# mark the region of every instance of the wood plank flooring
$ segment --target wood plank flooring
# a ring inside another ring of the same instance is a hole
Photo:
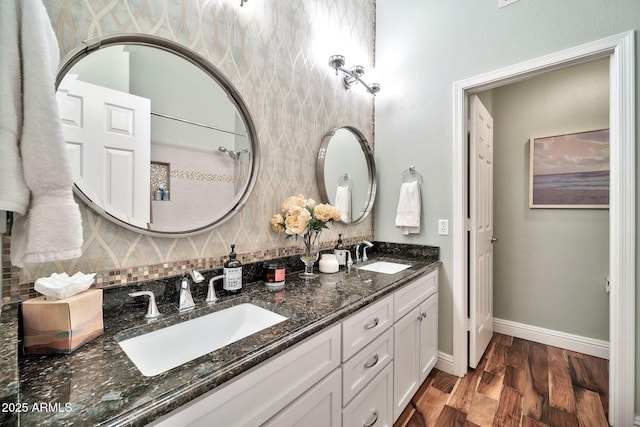
[[[609,426],[607,420],[608,404],[608,361],[603,359],[500,334],[495,334],[477,368],[469,371],[462,379],[435,369],[431,372],[393,427],[445,427],[449,426],[482,427],[490,426],[499,427],[596,427]]]

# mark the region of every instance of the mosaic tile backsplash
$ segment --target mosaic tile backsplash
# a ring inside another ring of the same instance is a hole
[[[2,304],[23,300],[33,291],[31,285],[35,279],[56,272],[97,272],[98,287],[108,287],[140,280],[175,275],[188,268],[215,268],[222,264],[232,242],[244,261],[255,261],[298,253],[300,244],[271,231],[269,220],[287,196],[299,193],[320,200],[315,174],[316,157],[324,134],[333,128],[348,125],[358,128],[373,145],[374,133],[373,119],[374,107],[373,97],[360,88],[345,90],[340,79],[327,64],[328,55],[340,53],[346,56],[349,64],[354,51],[361,55],[360,63],[366,67],[374,66],[375,0],[265,0],[248,2],[242,8],[237,0],[102,0],[96,1],[44,0],[59,43],[62,57],[86,39],[120,33],[146,33],[170,39],[194,50],[209,60],[229,78],[246,103],[255,123],[261,156],[257,183],[247,204],[241,212],[229,221],[205,233],[183,238],[159,238],[142,235],[115,225],[81,205],[84,235],[83,257],[71,261],[28,265],[22,270],[11,267],[8,260],[9,236],[3,236]],[[335,224],[321,236],[325,247],[332,246],[340,232],[347,243],[373,237],[372,216],[356,225]]]

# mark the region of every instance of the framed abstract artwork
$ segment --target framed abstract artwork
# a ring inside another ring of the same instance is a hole
[[[609,150],[609,128],[561,135],[530,138],[530,159],[529,208],[609,208],[609,177],[610,173]]]

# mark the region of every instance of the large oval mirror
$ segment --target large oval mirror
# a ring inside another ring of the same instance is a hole
[[[90,40],[66,56],[61,65],[56,84],[58,104],[68,150],[75,174],[76,192],[92,209],[118,224],[146,234],[161,236],[182,236],[204,231],[227,220],[243,207],[254,185],[258,167],[258,146],[255,128],[244,102],[227,78],[205,58],[178,44],[153,36],[127,34]]]
[[[357,223],[363,221],[371,210],[375,199],[376,189],[376,174],[374,158],[370,146],[363,134],[355,128],[347,126],[333,129],[325,135],[319,150],[316,173],[321,197],[323,202],[337,206],[342,211],[342,223]]]

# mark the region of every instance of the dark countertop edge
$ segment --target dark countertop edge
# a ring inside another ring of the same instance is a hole
[[[222,386],[231,379],[243,374],[271,358],[349,316],[364,307],[384,297],[418,277],[432,272],[440,266],[441,261],[437,260],[412,272],[386,287],[359,300],[312,323],[301,329],[235,361],[235,363],[206,377],[199,378],[184,385],[175,388],[161,397],[140,405],[136,409],[130,410],[100,423],[99,425],[107,427],[140,426],[145,425],[218,387]],[[242,372],[232,373],[239,366],[243,366]]]
[[[18,353],[19,348],[18,337],[18,305],[11,305],[3,307],[0,317],[0,345],[2,346],[0,350],[0,365],[2,368],[0,371],[0,401],[5,402],[13,402],[17,401],[19,390]]]

